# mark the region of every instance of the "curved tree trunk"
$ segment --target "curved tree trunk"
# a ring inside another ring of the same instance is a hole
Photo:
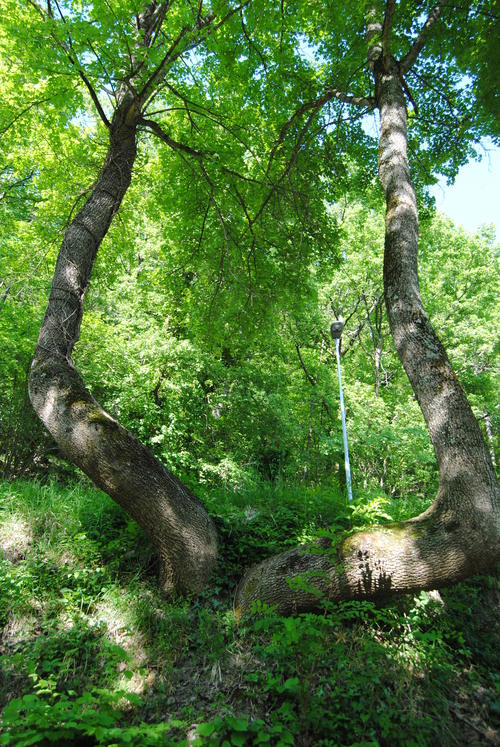
[[[105,164],[86,202],[66,230],[57,261],[48,305],[33,359],[29,385],[30,398],[35,410],[64,453],[100,487],[119,503],[147,532],[159,552],[161,584],[165,590],[193,591],[201,589],[215,564],[217,552],[215,529],[207,513],[197,499],[171,474],[122,426],[103,410],[87,390],[71,359],[72,350],[78,339],[85,295],[97,251],[130,183],[136,152],[137,115],[132,96],[125,94],[110,124],[110,143]]]
[[[386,228],[384,262],[384,287],[389,322],[397,351],[414,390],[428,427],[438,463],[440,484],[436,499],[428,511],[413,520],[360,532],[337,542],[325,542],[292,550],[270,559],[249,570],[239,586],[236,597],[236,615],[244,613],[256,599],[275,606],[281,614],[316,608],[324,597],[333,601],[360,598],[373,598],[393,593],[435,588],[457,581],[492,565],[500,556],[500,500],[498,486],[488,450],[464,393],[443,348],[426,315],[420,295],[417,270],[418,218],[415,192],[410,177],[407,155],[407,117],[405,100],[398,64],[390,59],[385,67],[380,47],[378,59],[373,60],[377,104],[381,120],[379,156],[379,177],[386,197]]]

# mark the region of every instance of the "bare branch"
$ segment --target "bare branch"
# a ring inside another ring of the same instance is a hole
[[[167,52],[161,61],[145,83],[139,94],[139,98],[144,101],[152,90],[162,81],[166,74],[169,66],[179,57],[181,53],[187,50],[187,48],[194,48],[195,44],[190,47],[178,49],[179,44],[188,32],[189,28],[183,27],[170,46]],[[201,38],[198,42],[200,44]]]
[[[445,101],[450,113],[454,118],[455,114],[455,105],[450,98],[444,84],[443,87],[436,86],[434,82],[440,83],[439,79],[435,77],[431,78],[416,72],[415,70],[411,70],[409,74],[425,84],[425,86],[437,93],[439,97]]]
[[[224,279],[224,261],[229,247],[230,239],[222,211],[215,198],[215,186],[206,170],[202,160],[200,160],[199,165],[203,175],[210,188],[209,200],[214,207],[223,231],[224,240],[224,244],[221,252],[218,275],[215,292],[210,301],[208,314],[211,318],[213,308]]]
[[[213,24],[215,16],[211,13],[204,17],[199,16],[194,28],[183,27],[172,43],[164,57],[147,80],[138,96],[139,100],[142,104],[149,98],[149,104],[155,96],[159,85],[165,77],[168,70],[175,61],[184,53],[194,49],[202,43],[209,34],[216,31],[227,22],[230,17],[245,7],[251,0],[246,0],[246,2],[234,8],[225,15],[218,23]],[[181,43],[184,38],[188,34],[192,34],[191,40],[187,44],[183,45]],[[169,6],[168,3],[164,3],[165,11],[160,19],[159,27]]]
[[[253,227],[253,223],[246,204],[243,197],[239,191],[236,185],[234,185],[234,190],[237,196],[238,201],[244,212],[248,225],[249,230],[252,238],[249,250],[247,254],[246,261],[248,271],[249,287],[249,299],[252,292],[252,278],[250,262],[250,257],[253,257],[254,267],[256,267],[255,247],[257,241]]]
[[[301,366],[305,374],[307,381],[315,388],[317,384],[317,380],[312,377],[309,373],[305,365],[301,355],[300,348],[298,344],[295,345],[299,360]],[[330,418],[330,410],[328,404],[323,396],[321,399],[321,404],[327,414]],[[320,366],[322,362],[323,352],[325,346],[324,339],[321,339],[321,343]],[[313,403],[311,400],[311,406]]]
[[[375,108],[375,99],[371,97],[366,97],[347,94],[336,89],[327,89],[329,96],[329,100],[335,99],[344,103],[371,110],[371,109]]]
[[[139,25],[139,26],[144,32],[144,37],[142,43],[145,46],[151,47],[154,45],[166,16],[173,2],[166,1],[153,7],[151,16],[147,19],[147,23],[143,28]],[[139,18],[139,24],[141,23],[141,15]],[[143,15],[142,19],[145,20]]]
[[[108,95],[116,96],[116,93],[114,81],[103,62],[101,57],[95,48],[91,40],[87,39],[88,44],[98,63],[100,67],[110,86],[110,90],[103,87],[103,91],[104,89]]]
[[[182,92],[177,89],[169,82],[165,82],[165,86],[177,97],[183,101],[187,115],[196,129],[198,129],[192,119],[192,115],[196,115],[207,119],[228,132],[242,145],[251,153],[255,160],[260,165],[260,160],[258,155],[253,149],[250,143],[245,140],[238,134],[237,130],[224,122],[223,118],[204,106],[187,98]]]
[[[343,357],[354,345],[359,340],[361,342],[360,336],[367,322],[366,318],[363,318],[354,331],[349,333],[344,332],[345,337],[349,336],[349,341],[341,351]],[[367,308],[367,317],[380,305],[384,297],[384,291],[376,292],[371,304]],[[345,320],[345,330],[350,319],[354,317],[362,301],[366,301],[364,291],[360,297],[359,295],[353,310],[347,316]],[[331,355],[335,355],[334,349],[331,347],[329,338],[323,331],[321,335]],[[339,310],[335,308],[332,301],[331,306],[337,317],[339,316]]]
[[[246,1],[230,10],[214,27],[214,30],[217,30],[223,25],[235,14],[240,12],[250,4],[251,0],[246,0]]]
[[[241,23],[243,34],[248,44],[249,49],[253,49],[259,58],[262,64],[263,68],[267,71],[267,66],[265,58],[262,54],[258,47],[252,40],[249,32],[246,26],[244,19],[243,12],[241,15]]]
[[[279,47],[281,53],[282,51],[283,47],[284,25],[285,27],[284,16],[284,0],[280,0],[281,21],[280,34],[280,45]]]
[[[104,111],[96,93],[90,82],[81,68],[78,62],[73,62],[68,54],[68,58],[76,66],[78,66],[78,72],[80,77],[86,86],[93,102],[101,119],[106,127],[110,129],[110,123]]]
[[[11,290],[14,284],[14,281],[10,281],[7,285],[0,298],[0,311],[5,304],[7,300]]]
[[[233,169],[223,165],[221,165],[220,168],[221,172],[225,173],[231,176],[233,176],[239,179],[256,185],[263,186],[265,182],[262,180],[250,177],[243,174]]]
[[[431,28],[440,16],[442,4],[437,4],[432,9],[417,38],[413,44],[410,50],[400,61],[400,69],[402,75],[409,71],[416,61],[420,52],[424,46],[428,37]]]
[[[199,251],[202,245],[205,229],[207,219],[211,203],[211,199],[210,198],[207,200],[207,204],[204,213],[200,234],[198,241],[198,251]]]
[[[26,176],[11,182],[7,184],[2,184],[3,190],[0,194],[0,202],[10,197],[9,193],[14,191],[25,186],[33,178],[35,171],[31,170]],[[11,171],[8,167],[4,167],[0,173],[0,180],[3,181],[4,177],[10,175]]]
[[[410,89],[403,76],[401,75],[400,77],[402,86],[408,98],[412,105],[416,115],[418,116],[418,107],[414,99]]]
[[[304,112],[312,108],[312,111],[300,131],[295,144],[290,158],[283,171],[261,204],[252,221],[255,223],[261,215],[272,197],[278,188],[291,171],[298,157],[302,143],[309,130],[311,124],[324,104],[329,100],[325,95],[312,102],[309,102],[301,107],[299,111]],[[285,125],[281,132],[278,142],[273,148],[271,152],[265,176],[267,177],[269,172],[271,163],[278,146],[284,139],[287,129],[298,114],[297,111],[290,120]]]

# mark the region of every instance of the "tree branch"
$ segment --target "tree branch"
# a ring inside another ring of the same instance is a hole
[[[202,243],[207,219],[211,203],[211,194],[208,200],[207,199],[207,204],[204,213],[200,234],[198,241],[198,251],[200,250]]]
[[[96,93],[90,82],[83,71],[77,62],[75,66],[78,66],[78,72],[80,77],[86,86],[99,115],[105,126],[109,129],[110,127],[110,123],[104,111]],[[68,54],[68,59],[72,61],[70,56]]]
[[[375,64],[382,54],[383,53],[382,42],[382,24],[380,23],[378,9],[374,4],[367,7],[366,18],[366,29],[365,36],[367,44],[367,56],[369,67],[373,71]]]
[[[408,86],[403,76],[401,75],[400,77],[401,83],[407,97],[412,105],[416,115],[418,116],[418,107]]]
[[[6,302],[12,288],[14,284],[14,281],[10,281],[7,285],[0,298],[0,311]]]
[[[246,0],[243,3],[233,8],[214,26],[214,30],[217,30],[229,20],[234,14],[238,13],[244,9],[250,4],[251,0]]]
[[[387,0],[382,35],[383,62],[385,70],[389,70],[391,56],[390,43],[395,5],[395,0]]]
[[[73,49],[71,37],[68,34],[68,44],[58,39],[55,34],[51,34],[54,41],[64,52],[68,60],[77,71],[78,75],[84,83],[88,90],[92,100],[101,119],[107,128],[110,129],[110,123],[105,114],[96,92],[93,87],[82,68]],[[47,15],[34,0],[28,0],[28,1],[44,21]],[[63,23],[67,22],[59,6],[56,2],[59,14]],[[53,14],[49,11],[48,16],[53,18]]]
[[[334,88],[328,87],[321,96],[305,103],[297,109],[282,127],[279,136],[270,153],[268,164],[266,171],[266,176],[269,172],[271,164],[278,149],[285,139],[287,132],[289,131],[295,120],[310,110],[314,110],[315,113],[319,111],[323,105],[330,101],[335,99],[345,103],[370,109],[375,107],[375,99],[346,94]]]
[[[402,75],[409,71],[416,61],[420,52],[425,44],[431,28],[440,16],[442,4],[437,4],[432,9],[417,38],[409,51],[400,61],[400,69]]]
[[[262,64],[263,68],[267,71],[267,66],[265,58],[260,51],[257,46],[252,40],[245,23],[244,18],[242,13],[241,15],[241,23],[243,34],[248,44],[249,49],[253,49],[259,58]]]
[[[336,89],[326,89],[329,94],[329,99],[335,99],[342,102],[359,107],[371,109],[375,108],[375,99],[371,97],[366,97],[347,94]]]
[[[7,125],[0,129],[0,136],[6,133],[9,128],[15,124],[15,122],[23,116],[34,107],[40,104],[50,101],[55,98],[59,94],[54,94],[54,95],[37,99],[31,102],[25,107],[18,112],[10,121]],[[62,93],[66,93],[69,89],[67,89]]]
[[[149,98],[149,102],[155,97],[158,86],[164,79],[169,68],[182,54],[195,48],[203,42],[207,35],[223,26],[231,16],[238,12],[248,4],[251,0],[246,0],[246,2],[230,10],[218,23],[212,24],[215,18],[214,14],[211,12],[205,17],[198,16],[194,28],[183,27],[172,43],[164,57],[150,76],[144,85],[138,96],[141,106]],[[182,40],[188,33],[193,33],[194,37],[185,45],[179,46]],[[168,9],[168,4],[165,3],[166,8],[165,13]],[[152,89],[156,89],[156,92],[151,93]],[[164,12],[161,21],[165,14]]]
[[[25,185],[33,178],[35,171],[32,169],[26,176],[9,183],[3,183],[5,176],[8,180],[11,171],[8,167],[4,167],[0,173],[0,184],[3,188],[3,190],[0,194],[0,202],[1,202],[8,197],[9,192],[13,191]]]
[[[138,121],[139,125],[142,125],[173,149],[177,150],[200,159],[202,159],[205,154],[199,151],[173,139],[165,132],[156,121],[140,118]]]
[[[190,29],[183,27],[172,43],[164,57],[150,76],[137,97],[144,103],[152,88],[154,88],[162,81],[166,74],[168,69],[168,63],[172,64],[187,48],[183,48],[175,52],[178,46]],[[201,42],[201,38],[198,42]]]
[[[300,348],[298,344],[295,345],[295,346],[301,367],[302,368],[307,379],[310,384],[314,387],[316,384],[316,382],[309,373],[304,363],[303,359],[301,355]]]
[[[267,195],[262,202],[253,219],[254,224],[261,215],[278,188],[290,172],[298,157],[302,141],[307,132],[312,121],[313,121],[322,105],[322,102],[312,111],[302,128],[297,139],[290,158],[283,171],[275,183],[271,187]],[[273,156],[276,151],[272,149],[265,176],[267,177],[269,172],[270,166]]]
[[[213,122],[219,127],[225,130],[249,151],[261,168],[260,159],[258,155],[253,148],[251,144],[243,139],[234,128],[225,123],[221,117],[207,107],[190,99],[180,91],[173,86],[170,82],[165,81],[165,87],[184,103],[184,108],[193,126],[198,129],[193,120],[191,115],[196,115],[207,119]]]

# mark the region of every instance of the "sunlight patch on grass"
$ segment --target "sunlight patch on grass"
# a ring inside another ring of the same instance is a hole
[[[124,660],[119,662],[117,669],[117,687],[127,692],[131,692],[139,695],[152,686],[156,678],[156,673],[148,667],[149,658],[146,639],[134,626],[127,611],[123,607],[111,594],[107,595],[95,605],[90,621],[91,625],[105,625],[105,636],[111,643],[122,648],[125,653]],[[131,602],[124,596],[123,603]]]
[[[39,623],[34,615],[28,614],[23,614],[19,615],[9,615],[8,619],[2,630],[0,641],[0,653],[26,640],[34,634],[39,626]]]
[[[17,562],[25,557],[28,553],[32,545],[33,540],[33,536],[31,528],[24,518],[16,514],[7,517],[0,528],[0,551],[5,558],[11,562]]]

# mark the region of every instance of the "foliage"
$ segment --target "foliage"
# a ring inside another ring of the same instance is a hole
[[[390,495],[429,494],[436,486],[435,462],[425,426],[393,348],[385,316],[379,278],[381,272],[379,214],[356,203],[344,208],[339,239],[344,259],[327,281],[313,273],[309,278],[315,294],[300,309],[284,308],[273,321],[278,331],[272,334],[266,326],[244,339],[244,335],[222,345],[185,328],[182,316],[195,310],[197,299],[185,300],[182,307],[166,292],[164,276],[159,273],[153,240],[145,242],[140,266],[125,260],[123,270],[102,268],[90,292],[82,336],[76,354],[78,364],[96,397],[198,493],[204,484],[245,491],[263,478],[292,485],[301,479],[307,484],[338,484],[343,482],[343,462],[336,367],[333,348],[326,335],[333,310],[346,316],[342,359],[354,488],[380,488]],[[445,218],[437,217],[423,224],[421,286],[432,317],[445,343],[483,427],[488,417],[492,447],[498,449],[499,411],[496,407],[498,343],[494,334],[499,317],[497,281],[498,252],[488,231],[474,237],[452,226]],[[32,312],[30,307],[8,298],[0,315],[0,327],[12,350],[3,360],[0,469],[9,476],[68,470],[30,412],[25,381],[30,345],[34,345],[35,327],[21,339],[15,331]],[[16,356],[24,361],[25,371],[15,367]]]
[[[132,744],[140,738],[142,744],[155,745],[165,732],[171,728],[169,724],[148,725],[122,728],[117,725],[122,712],[116,707],[120,700],[132,703],[137,706],[141,700],[132,694],[118,691],[112,693],[104,689],[98,689],[94,692],[85,692],[77,698],[72,698],[67,695],[53,692],[50,681],[40,680],[35,685],[36,692],[41,694],[27,694],[21,699],[11,701],[4,711],[4,733],[0,738],[0,743],[8,745],[13,744],[23,747],[31,744],[50,743],[77,743],[86,736],[95,744]]]

